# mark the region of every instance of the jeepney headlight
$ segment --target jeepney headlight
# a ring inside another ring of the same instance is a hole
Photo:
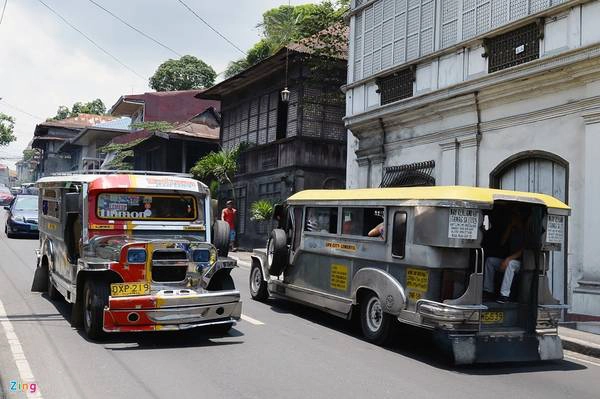
[[[217,261],[218,253],[216,249],[217,248],[212,247],[210,250],[210,257],[209,261],[211,265],[214,265]]]
[[[145,263],[147,259],[147,253],[145,249],[139,248],[130,248],[127,253],[127,262],[130,263]]]
[[[209,262],[210,258],[210,251],[207,249],[197,249],[193,251],[192,256],[193,261],[197,263],[205,263]]]

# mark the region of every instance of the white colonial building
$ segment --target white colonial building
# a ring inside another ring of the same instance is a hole
[[[408,179],[410,184],[462,185],[485,186],[549,193],[570,204],[572,211],[563,250],[552,258],[552,284],[555,295],[571,306],[570,313],[574,315],[600,316],[600,243],[600,157],[600,1],[521,0],[354,0],[350,14],[350,37],[348,83],[345,87],[347,104],[345,123],[349,129],[347,183],[348,188],[401,184],[400,179]]]

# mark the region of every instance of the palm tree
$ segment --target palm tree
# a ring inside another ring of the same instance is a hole
[[[212,176],[218,180],[221,184],[228,183],[232,189],[232,199],[236,204],[235,189],[233,185],[233,178],[238,168],[238,160],[241,149],[239,145],[237,147],[230,149],[222,149],[217,152],[212,152],[199,159],[195,165],[191,168],[190,172],[196,179],[203,179]]]
[[[274,209],[273,203],[268,200],[263,199],[252,203],[250,209],[250,220],[258,222],[262,222],[269,221],[272,217]]]

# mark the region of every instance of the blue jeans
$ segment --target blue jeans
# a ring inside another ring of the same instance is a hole
[[[485,262],[484,283],[484,291],[492,293],[494,292],[494,282],[495,272],[500,270],[500,266],[504,259],[505,258],[488,257]],[[521,262],[517,260],[511,260],[508,264],[504,272],[500,293],[502,296],[509,297],[512,283],[515,274],[520,270]]]
[[[232,244],[235,240],[236,236],[236,232],[233,228],[232,230],[231,228],[229,236],[229,240]]]

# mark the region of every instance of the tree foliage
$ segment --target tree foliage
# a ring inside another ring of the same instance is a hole
[[[98,149],[99,152],[105,154],[114,154],[113,159],[106,164],[103,168],[114,170],[133,170],[133,165],[131,161],[134,155],[133,147],[140,143],[144,139],[138,139],[127,143],[122,144],[114,143],[110,143]]]
[[[16,136],[14,134],[14,128],[15,118],[0,112],[0,146],[5,146],[16,140]]]
[[[36,148],[27,148],[23,150],[23,160],[24,162],[33,161],[37,161],[40,159],[41,155],[40,150]]]
[[[262,31],[263,38],[250,49],[246,57],[230,63],[225,72],[225,77],[230,77],[263,60],[272,55],[285,45],[313,35],[337,23],[343,23],[343,17],[348,8],[349,0],[342,0],[336,1],[326,0],[317,4],[307,4],[295,6],[284,5],[269,10],[264,13],[262,22],[257,25]]]
[[[233,179],[238,167],[238,159],[242,148],[238,146],[232,149],[222,149],[217,152],[212,152],[199,159],[195,165],[191,168],[190,172],[196,179],[203,180],[210,178],[215,178],[220,184],[229,184],[232,189],[233,187]],[[235,201],[235,190],[233,190],[234,203]]]
[[[217,75],[213,68],[200,59],[190,55],[186,55],[177,60],[169,59],[161,64],[153,75],[149,80],[150,87],[157,91],[188,90],[206,88],[213,85]]]
[[[250,209],[250,220],[258,222],[262,222],[271,220],[273,214],[274,208],[274,204],[270,201],[265,199],[261,199],[252,203]]]
[[[58,107],[57,112],[55,117],[51,118],[51,120],[62,120],[70,117],[74,117],[80,114],[89,114],[102,115],[106,113],[106,107],[101,99],[98,98],[87,103],[79,102],[74,103],[70,110],[69,107],[62,105]]]
[[[172,123],[165,121],[147,121],[145,122],[139,122],[131,124],[130,127],[134,129],[142,129],[146,130],[150,132],[167,132],[175,128]]]

